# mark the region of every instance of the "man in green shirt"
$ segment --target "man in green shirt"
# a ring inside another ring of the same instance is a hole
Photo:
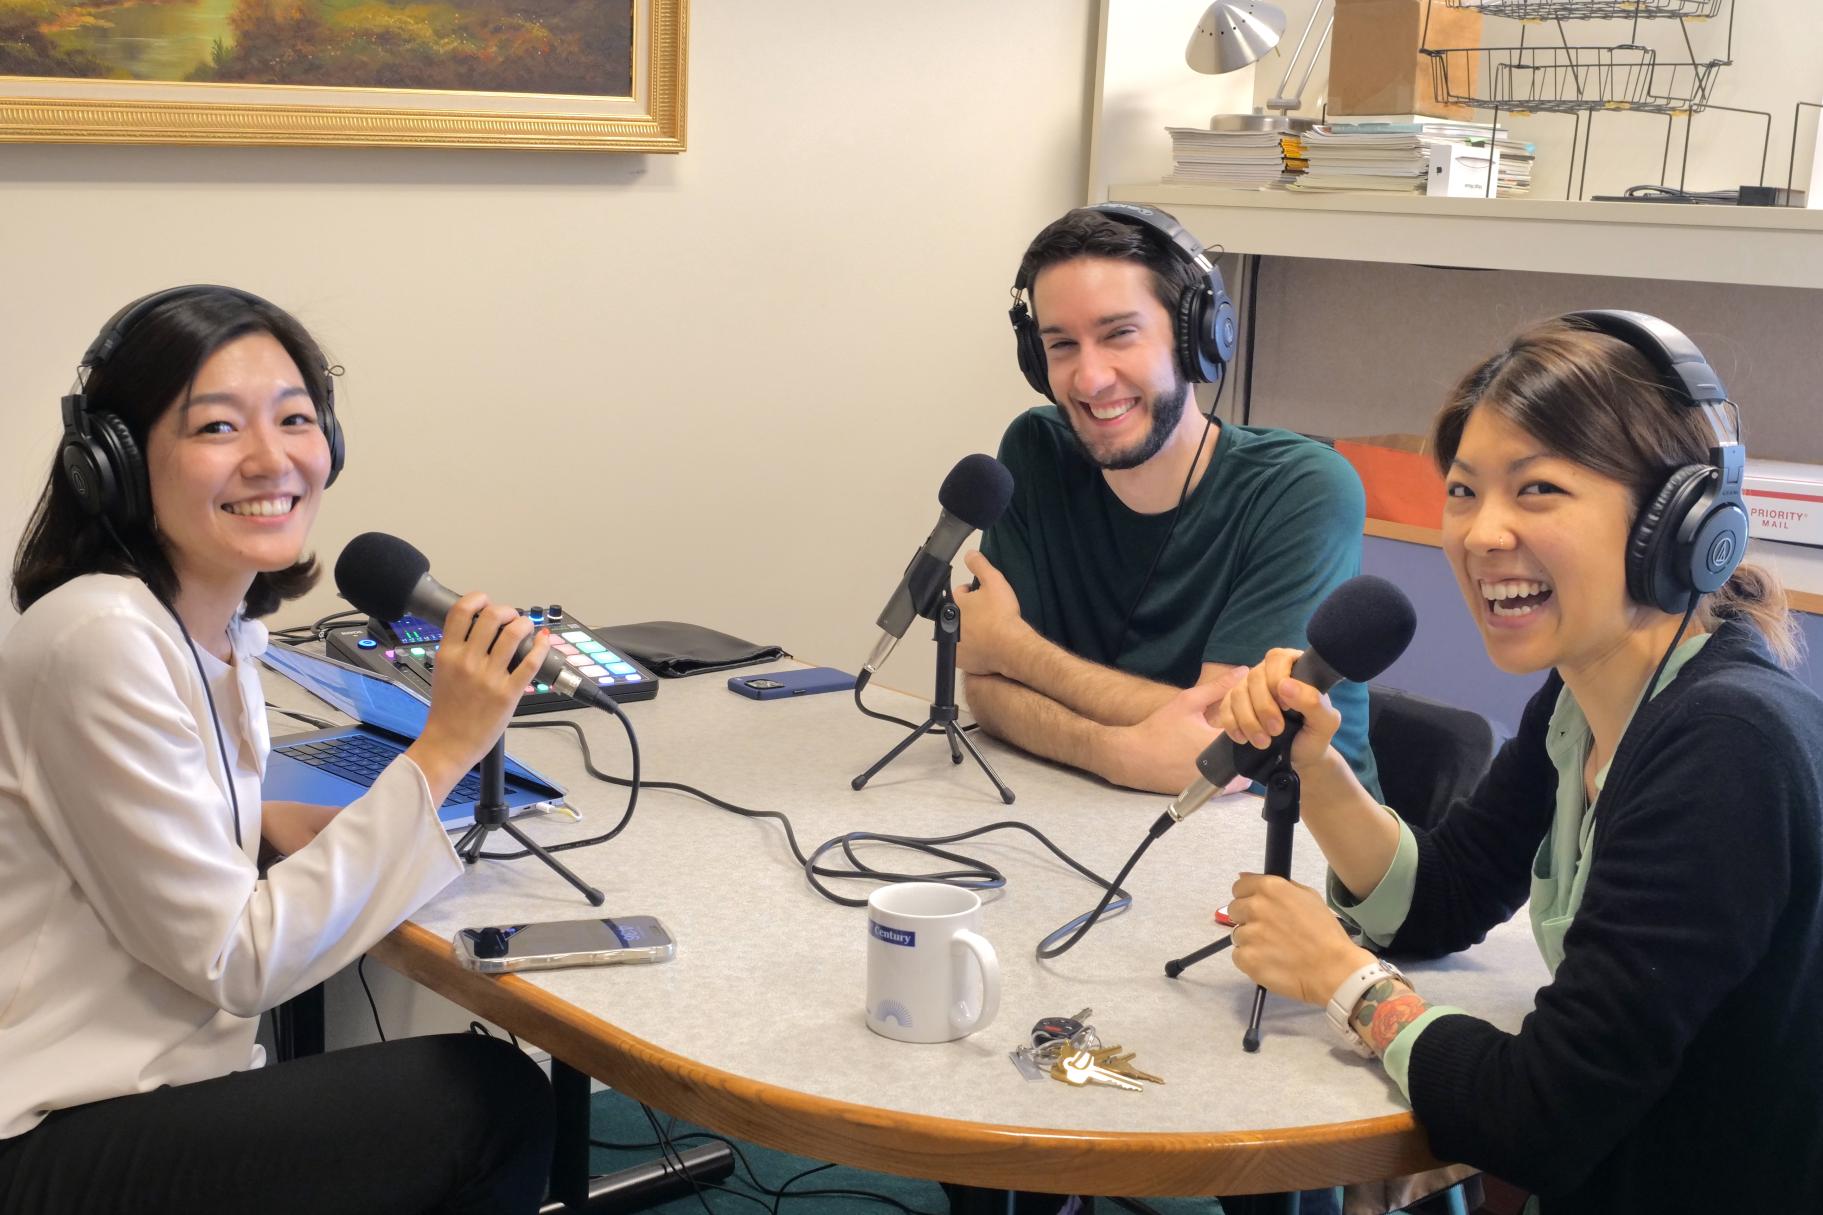
[[[1331,588],[1358,572],[1365,497],[1353,469],[1331,447],[1286,431],[1222,423],[1188,408],[1191,380],[1219,379],[1232,343],[1232,309],[1199,245],[1163,212],[1120,204],[1074,210],[1039,233],[1024,255],[1015,291],[1025,297],[1013,316],[1027,378],[1053,401],[1013,420],[998,455],[1015,476],[1015,494],[1005,514],[966,560],[980,586],[955,592],[963,614],[959,659],[970,709],[986,730],[1029,751],[1133,788],[1176,793],[1194,778],[1194,757],[1217,736],[1206,715],[1231,685],[1230,673],[1258,662],[1272,646],[1304,647],[1306,621]],[[1331,693],[1344,722],[1334,742],[1369,790],[1379,789],[1366,734],[1366,688],[1344,682]]]

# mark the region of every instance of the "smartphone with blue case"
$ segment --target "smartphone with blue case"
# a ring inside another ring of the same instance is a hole
[[[848,690],[855,686],[856,676],[828,666],[752,675],[731,676],[727,682],[730,690],[753,699],[766,700]]]

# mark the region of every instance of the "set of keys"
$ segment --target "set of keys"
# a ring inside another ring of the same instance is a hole
[[[1123,1052],[1119,1045],[1104,1045],[1088,1020],[1093,1010],[1085,1008],[1073,1017],[1045,1017],[1034,1025],[1030,1042],[1008,1053],[1010,1058],[1028,1080],[1050,1078],[1075,1086],[1102,1086],[1128,1091],[1142,1091],[1142,1083],[1163,1084],[1162,1078],[1133,1066],[1134,1052]]]

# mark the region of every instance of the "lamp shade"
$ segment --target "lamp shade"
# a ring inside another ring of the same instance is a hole
[[[1277,45],[1286,25],[1285,12],[1264,0],[1216,0],[1204,13],[1186,48],[1185,61],[1195,71],[1206,74],[1223,74],[1251,64]]]

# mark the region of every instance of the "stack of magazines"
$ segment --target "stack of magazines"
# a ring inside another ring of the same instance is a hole
[[[1237,189],[1260,189],[1285,185],[1297,179],[1305,170],[1304,150],[1299,135],[1270,132],[1220,132],[1203,129],[1167,127],[1172,139],[1174,168],[1167,182],[1204,184]]]
[[[1395,120],[1351,119],[1319,127],[1304,136],[1310,170],[1294,184],[1298,190],[1373,190],[1398,193],[1437,192],[1438,175],[1429,172],[1433,163],[1458,148],[1472,148],[1484,154],[1491,144],[1498,152],[1495,193],[1502,198],[1529,194],[1534,160],[1534,145],[1513,139],[1504,128],[1417,116]]]

